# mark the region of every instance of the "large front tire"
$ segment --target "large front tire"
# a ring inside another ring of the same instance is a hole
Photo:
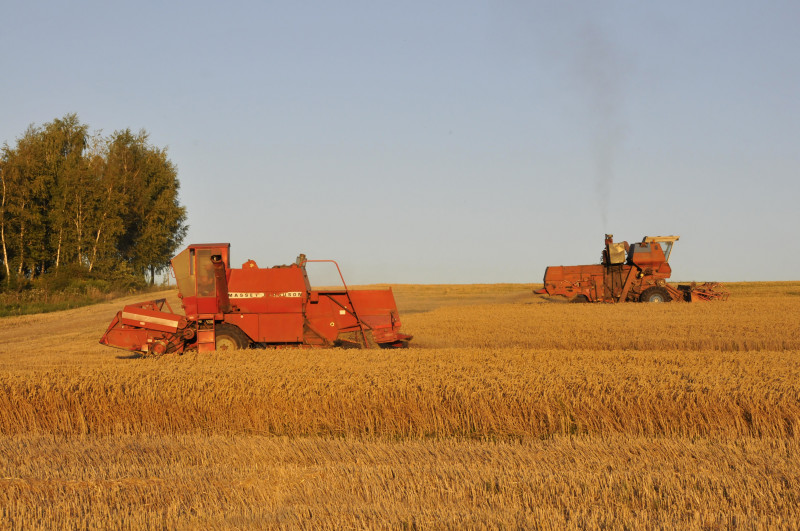
[[[215,347],[217,351],[235,350],[247,348],[250,344],[250,339],[236,326],[228,324],[220,324],[216,326],[215,335]]]
[[[654,286],[647,289],[641,294],[640,299],[641,302],[658,303],[668,302],[672,300],[668,292],[664,287]]]

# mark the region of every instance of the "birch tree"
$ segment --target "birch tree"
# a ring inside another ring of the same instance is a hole
[[[152,146],[144,129],[136,134],[125,128],[105,138],[99,133],[90,134],[88,126],[81,123],[76,114],[68,114],[41,127],[30,126],[13,147],[4,143],[0,159],[0,244],[2,248],[0,277],[5,277],[7,287],[16,279],[32,279],[42,274],[55,273],[68,264],[72,273],[76,267],[97,275],[115,277],[121,271],[133,271],[153,284],[155,274],[165,269],[186,234],[186,209],[179,202],[177,169],[169,159],[166,150]]]

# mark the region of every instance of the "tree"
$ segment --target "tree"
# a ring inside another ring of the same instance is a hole
[[[3,200],[2,243],[9,284],[11,281],[10,260],[16,261],[16,278],[25,277],[34,278],[38,272],[43,272],[43,266],[37,262],[43,258],[47,229],[46,218],[47,176],[43,168],[44,155],[41,130],[30,126],[24,135],[17,142],[17,148],[11,149],[5,143],[2,154]]]
[[[121,270],[137,272],[143,278],[149,274],[151,285],[155,279],[155,274],[165,269],[186,234],[186,209],[179,204],[177,170],[164,150],[148,144],[148,134],[143,130],[134,135],[129,129],[117,131],[107,138],[98,133],[90,134],[88,126],[81,123],[76,114],[68,114],[41,127],[30,126],[13,148],[4,143],[0,160],[0,239],[3,267],[8,285],[15,278],[34,279],[38,274],[57,273],[60,267],[68,265],[110,276]]]
[[[6,279],[10,280],[9,257],[5,234],[6,222],[6,208],[8,192],[5,173],[6,169],[5,162],[4,164],[5,156],[0,161],[0,241],[2,244],[3,264],[6,275]],[[4,155],[7,148],[7,144],[3,149]]]
[[[122,257],[137,271],[150,274],[150,283],[154,284],[155,274],[168,267],[171,258],[182,242],[187,230],[185,208],[179,204],[178,197],[179,183],[176,169],[166,156],[166,151],[147,144],[148,134],[142,130],[137,136],[127,129],[113,133],[110,143],[108,161],[110,171],[119,176],[124,203],[122,207],[124,219],[124,228],[119,240],[118,249]]]
[[[54,266],[56,272],[62,262],[80,264],[85,263],[84,248],[87,235],[87,220],[93,208],[97,192],[93,185],[84,153],[88,140],[88,126],[81,124],[75,114],[68,114],[62,119],[56,119],[43,127],[42,136],[45,152],[45,160],[44,169],[50,193],[48,210],[50,234],[50,248],[55,249]]]
[[[92,271],[98,262],[112,267],[118,263],[117,242],[124,229],[123,215],[125,200],[121,184],[122,178],[109,164],[110,154],[108,150],[109,142],[96,134],[91,140],[88,156],[88,169],[97,192],[95,206],[91,211],[89,220],[90,230],[90,242],[91,250],[87,252],[88,270]]]
[[[179,183],[177,179],[177,172],[163,150],[152,150],[147,161],[148,170],[144,175],[147,183],[140,198],[149,204],[144,210],[144,216],[141,233],[137,241],[136,264],[150,272],[150,285],[154,284],[156,274],[168,268],[172,257],[182,242],[187,231],[186,220],[186,209],[179,204],[178,197]]]

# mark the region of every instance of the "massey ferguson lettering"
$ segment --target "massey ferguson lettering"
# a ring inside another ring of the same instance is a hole
[[[234,299],[242,299],[261,298],[265,298],[265,293],[261,292],[229,292],[229,298]]]
[[[229,292],[229,298],[234,299],[252,299],[263,298],[267,296],[267,294],[263,292]],[[289,292],[279,292],[269,293],[269,297],[294,298],[302,298],[302,291],[291,291]]]

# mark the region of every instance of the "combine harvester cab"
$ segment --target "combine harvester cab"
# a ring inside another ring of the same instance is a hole
[[[194,349],[206,351],[260,347],[369,347],[404,348],[413,337],[400,332],[401,322],[391,289],[348,290],[335,260],[307,260],[303,254],[291,265],[261,268],[251,259],[237,269],[230,268],[230,244],[193,244],[173,258],[172,267],[185,315],[175,314],[164,299],[128,305],[112,321],[99,343],[131,351],[157,355]],[[306,271],[307,262],[329,262],[335,265],[342,282],[342,289],[312,290]]]
[[[674,244],[680,237],[674,236],[645,237],[642,241],[630,245],[626,242],[614,243],[612,234],[607,234],[600,264],[576,266],[552,266],[545,269],[544,286],[534,293],[563,296],[575,302],[656,302],[726,300],[729,294],[721,289],[721,283],[711,283],[671,286],[666,281],[671,275],[671,268],[668,262]]]

